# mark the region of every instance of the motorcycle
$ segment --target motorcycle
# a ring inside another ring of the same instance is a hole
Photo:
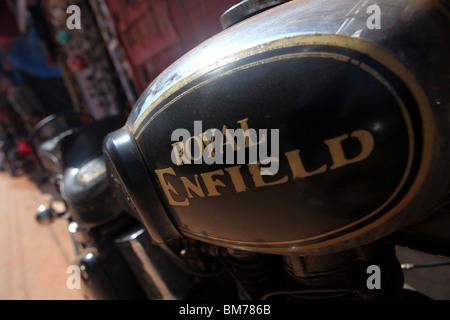
[[[151,83],[127,117],[119,116],[85,124],[62,115],[44,119],[34,131],[36,155],[66,201],[67,211],[56,213],[49,205],[40,209],[37,220],[47,223],[59,216],[68,218],[87,292],[95,299],[241,299],[245,300],[348,299],[414,299],[427,297],[404,288],[403,272],[395,252],[395,244],[450,257],[449,216],[449,158],[448,75],[450,70],[449,11],[449,1],[323,1],[279,1],[247,0],[233,7],[222,16],[223,31],[192,50],[168,68]],[[54,132],[43,139],[39,133],[50,127]]]

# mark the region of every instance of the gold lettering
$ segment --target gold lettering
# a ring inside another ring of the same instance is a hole
[[[182,202],[178,201],[175,201],[172,196],[170,191],[171,191],[175,194],[178,195],[178,193],[171,184],[170,182],[166,182],[164,178],[164,174],[169,174],[175,176],[177,176],[172,168],[165,168],[167,169],[154,170],[157,175],[162,188],[168,200],[169,204],[173,205],[182,206],[189,206],[189,201],[187,198],[183,201]]]
[[[250,146],[254,146],[260,144],[265,143],[266,136],[264,134],[263,136],[260,141],[259,141],[256,143],[252,140],[250,136],[247,134],[249,129],[247,121],[248,121],[248,118],[236,122],[239,123],[241,127],[244,132],[245,138],[245,148],[247,148]]]
[[[244,178],[241,164],[219,170],[195,174],[190,178],[177,176],[173,168],[160,169],[155,171],[163,191],[170,205],[179,206],[189,206],[190,200],[196,196],[203,198],[223,195],[217,189],[221,187],[227,187],[226,183],[215,176],[224,176],[226,171],[229,176],[234,188],[235,192],[240,193],[249,190]],[[300,179],[323,173],[329,169],[333,170],[366,159],[373,151],[375,142],[371,132],[364,130],[358,130],[323,141],[329,149],[332,165],[323,164],[311,171],[305,169],[299,148],[285,153],[292,175],[292,179]],[[261,173],[261,166],[265,163],[248,163],[247,166],[255,187],[273,186],[285,183],[289,180],[290,174],[273,181],[266,181]],[[221,133],[218,129],[211,133],[211,138],[207,138],[203,132],[200,136],[193,136],[188,139],[187,144],[193,139],[196,144],[205,148],[204,153],[210,157],[219,153],[215,152],[213,144],[224,145],[224,141],[215,140],[214,132]],[[174,142],[172,154],[176,161],[177,165],[182,165],[184,161],[192,159],[191,148],[181,142]],[[345,140],[352,138],[357,139],[362,147],[359,154],[351,158],[347,158],[344,150]],[[183,200],[175,200],[174,198],[184,197],[184,190],[180,195],[165,175],[171,175],[181,180],[187,195]],[[244,131],[250,132],[247,122],[248,118],[238,121]],[[249,146],[256,145],[250,135],[246,135],[246,142]],[[224,125],[222,139],[232,135]],[[226,141],[231,145],[235,143],[234,139]],[[278,161],[279,159],[268,158],[264,160]],[[196,153],[194,161],[199,159]],[[201,182],[203,178],[204,187]]]
[[[193,197],[190,191],[192,191],[196,194],[201,197],[205,197],[205,195],[201,186],[198,180],[198,174],[194,174],[195,184],[192,182],[186,177],[180,177],[181,180],[185,188],[189,198],[193,198]]]
[[[257,163],[259,164],[248,164],[249,170],[256,187],[271,186],[280,184],[284,183],[288,181],[288,176],[284,176],[284,177],[278,180],[271,182],[265,182],[262,176],[261,177],[260,167],[259,169],[260,162]]]
[[[321,173],[325,172],[327,169],[327,165],[325,164],[313,171],[308,172],[304,167],[303,163],[300,156],[300,151],[301,150],[297,149],[289,152],[286,152],[285,154],[288,160],[290,168],[293,174],[293,178],[304,178]]]
[[[248,188],[245,183],[240,171],[241,166],[239,165],[237,166],[236,166],[225,168],[225,172],[226,170],[228,172],[230,176],[236,192],[242,192],[248,190]]]
[[[221,153],[224,153],[226,149],[226,145],[228,145],[229,144],[233,149],[231,150],[235,151],[239,149],[239,148],[233,137],[230,133],[225,124],[222,129],[222,148]]]
[[[332,170],[349,164],[361,161],[365,159],[370,155],[373,150],[374,146],[374,141],[373,137],[369,131],[363,130],[356,130],[350,134],[350,136],[358,139],[361,145],[362,149],[359,155],[351,159],[347,159],[344,152],[342,145],[342,141],[349,138],[348,134],[341,135],[341,136],[324,141],[328,146],[333,162],[333,163],[330,167]]]
[[[213,134],[217,131],[211,131],[211,137],[210,141],[206,136],[206,131],[202,133],[202,139],[204,143],[205,148],[204,155],[206,150],[208,151],[208,158],[211,158],[215,156],[214,147],[215,135]],[[216,128],[215,130],[217,130]]]
[[[225,187],[225,184],[221,181],[217,179],[214,180],[212,177],[216,175],[224,175],[224,174],[223,170],[218,170],[214,171],[205,173],[202,173],[201,176],[202,177],[208,192],[207,196],[220,196],[221,194],[217,191],[216,187],[219,186]]]

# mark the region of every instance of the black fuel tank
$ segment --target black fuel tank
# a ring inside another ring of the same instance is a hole
[[[135,106],[124,128],[109,135],[104,143],[108,165],[121,184],[123,191],[155,240],[162,242],[180,234],[214,244],[262,252],[315,254],[347,249],[376,240],[421,218],[447,195],[449,188],[449,114],[450,28],[447,1],[376,1],[382,23],[380,28],[368,22],[374,11],[369,11],[372,1],[334,1],[315,0],[289,2],[248,19],[222,32],[191,51],[167,69],[148,87]]]

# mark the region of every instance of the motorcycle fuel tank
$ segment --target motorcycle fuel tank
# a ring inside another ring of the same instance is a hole
[[[107,164],[134,212],[138,214],[155,241],[160,242],[182,235],[217,245],[269,253],[321,254],[353,248],[378,239],[422,218],[448,194],[450,177],[448,169],[450,38],[448,1],[336,1],[310,0],[285,3],[230,27],[186,54],[151,83],[134,107],[125,127],[109,135],[104,144]]]

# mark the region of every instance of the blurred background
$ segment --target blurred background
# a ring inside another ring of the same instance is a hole
[[[151,81],[172,62],[201,42],[221,31],[220,15],[239,1],[227,0],[27,0],[10,0],[0,2],[0,34],[2,127],[7,113],[9,124],[19,135],[30,129],[39,118],[53,112],[65,110],[74,110],[89,113],[96,119],[128,111]]]

